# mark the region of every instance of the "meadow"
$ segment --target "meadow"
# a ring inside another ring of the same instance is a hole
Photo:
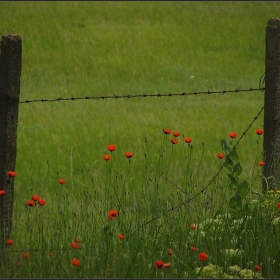
[[[191,95],[184,96],[85,100],[19,104],[15,188],[12,240],[13,244],[7,245],[1,258],[0,274],[1,278],[189,278],[279,278],[280,267],[277,241],[280,234],[280,217],[277,192],[262,193],[262,167],[257,164],[263,160],[262,147],[263,135],[255,133],[257,129],[263,129],[263,111],[241,140],[235,151],[231,149],[264,105],[264,91]],[[275,2],[76,2],[0,2],[1,34],[19,34],[22,39],[21,101],[44,98],[154,94],[258,88],[265,64],[265,31],[268,20],[277,16],[280,4]],[[108,151],[108,145],[116,145],[115,151]],[[39,204],[34,195],[38,196],[46,202]],[[171,144],[171,138],[178,140],[178,144]],[[34,206],[28,206],[26,201],[34,201]],[[232,138],[228,135],[236,131],[237,136]],[[217,153],[223,153],[225,158],[218,158]],[[66,183],[60,184],[58,179],[65,179]],[[170,134],[164,133],[164,129],[171,129]],[[186,137],[192,138],[190,143],[185,142]],[[225,168],[218,172],[225,161]]]

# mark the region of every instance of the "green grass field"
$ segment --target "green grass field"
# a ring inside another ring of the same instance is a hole
[[[128,208],[139,207],[139,217],[125,231],[130,232],[172,204],[177,205],[209,183],[222,164],[217,155],[221,150],[220,139],[229,139],[228,133],[235,130],[238,139],[264,104],[264,91],[234,93],[124,99],[84,100],[20,104],[19,113],[15,190],[13,239],[23,238],[18,247],[36,248],[36,244],[43,246],[44,242],[36,243],[37,230],[29,234],[28,227],[34,228],[31,209],[26,212],[25,204],[35,193],[47,199],[47,205],[35,216],[48,224],[48,232],[45,237],[39,229],[38,236],[48,239],[65,230],[63,225],[55,226],[57,211],[62,211],[67,225],[76,230],[74,235],[83,235],[84,240],[88,238],[95,226],[100,229],[107,221],[107,211],[123,204],[123,213]],[[260,79],[265,70],[265,33],[268,20],[278,16],[280,4],[276,2],[80,2],[0,2],[1,35],[18,34],[22,39],[22,67],[20,100],[45,99],[74,97],[174,93],[258,88]],[[178,223],[178,227],[189,223],[196,223],[189,209],[170,213],[157,223],[148,226],[143,236],[158,233],[163,242],[144,250],[151,245],[142,243],[134,236],[135,248],[128,247],[130,251],[125,254],[130,257],[137,251],[146,256],[132,274],[129,262],[123,270],[117,268],[125,261],[119,258],[109,270],[110,260],[115,260],[115,250],[119,250],[115,242],[110,256],[106,254],[91,264],[90,248],[86,250],[89,257],[84,257],[84,270],[74,272],[67,265],[67,260],[59,259],[65,269],[49,271],[41,264],[42,275],[36,270],[10,271],[6,276],[23,277],[82,277],[195,277],[195,270],[190,273],[178,267],[168,274],[159,274],[145,262],[153,262],[156,248],[170,246],[167,235],[169,223],[168,219]],[[256,163],[262,159],[262,137],[256,137],[255,129],[263,127],[263,112],[252,126],[237,148],[243,170],[241,178],[248,181],[262,171]],[[203,202],[214,197],[213,210],[200,216],[201,221],[225,207],[225,189],[215,189],[224,184],[225,170],[197,202]],[[164,138],[163,128],[181,132],[179,143],[174,146]],[[162,171],[168,179],[187,190],[187,195],[181,195],[172,184],[166,182],[152,170]],[[115,144],[117,148],[107,165],[103,158],[109,144]],[[187,161],[190,150],[182,136],[193,137],[191,160]],[[64,197],[57,182],[58,178],[65,178],[67,182]],[[102,230],[88,244],[89,248],[102,241]],[[176,228],[178,240],[185,243],[187,233]],[[261,180],[258,176],[251,187],[255,191],[261,191]],[[267,277],[280,276],[271,268],[266,268]],[[122,223],[128,225],[134,211],[124,217]],[[130,166],[124,152],[133,152]],[[60,245],[68,241],[68,233],[63,233]],[[91,200],[84,212],[81,207],[86,199]],[[212,263],[219,263],[223,258],[216,256],[211,259]],[[154,212],[146,213],[153,205],[160,207]],[[79,218],[77,223],[73,222],[73,210]],[[121,195],[127,191],[132,195],[126,199]],[[96,220],[96,224],[82,223],[92,219]],[[72,212],[66,207],[70,202],[73,208]],[[123,199],[119,201],[114,200],[114,195]],[[58,195],[61,205],[56,205]],[[157,197],[162,201],[157,205]],[[52,217],[50,222],[45,216]]]

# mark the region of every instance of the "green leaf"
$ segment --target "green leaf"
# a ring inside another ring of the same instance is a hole
[[[230,180],[229,187],[232,189],[236,189],[237,185],[238,187],[238,182],[236,178],[230,174],[228,174],[229,180]]]
[[[233,210],[237,211],[241,211],[242,207],[242,200],[240,196],[241,195],[236,194],[238,195],[236,195],[230,199],[229,203],[229,207]]]
[[[229,157],[234,161],[235,161],[239,159],[239,155],[237,154],[236,149],[234,149],[230,152]]]
[[[232,158],[226,157],[225,159],[224,166],[226,169],[231,170],[232,170],[232,169],[234,166],[234,164],[232,160],[230,159]]]
[[[221,146],[223,151],[228,155],[231,149],[230,150],[231,145],[232,144],[224,139],[221,139],[220,142]]]
[[[242,172],[242,168],[239,162],[235,164],[233,169],[234,177],[237,178]]]
[[[237,194],[243,199],[245,198],[249,191],[249,184],[245,181],[243,181],[243,182],[239,184],[237,191]]]

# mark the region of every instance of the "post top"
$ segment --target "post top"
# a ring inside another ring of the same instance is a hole
[[[276,27],[276,28],[280,26],[280,19],[278,18],[273,18],[269,19],[269,20],[267,24],[267,26]]]
[[[10,34],[6,35],[2,35],[2,40],[11,40],[16,41],[21,40],[20,36],[17,34]]]

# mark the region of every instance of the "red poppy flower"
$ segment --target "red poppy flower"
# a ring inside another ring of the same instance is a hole
[[[110,158],[110,155],[105,155],[103,156],[104,160],[108,161],[109,159],[110,161],[111,156]]]
[[[51,258],[53,255],[53,253],[51,252],[48,254]]]
[[[164,264],[161,260],[157,260],[155,263],[157,269],[160,270],[164,268]]]
[[[278,202],[277,207],[280,211],[280,202]]]
[[[26,202],[27,206],[32,207],[35,205],[35,202],[31,200]]]
[[[124,235],[120,234],[118,234],[118,238],[121,240],[122,240],[126,237]]]
[[[192,142],[192,138],[191,137],[187,137],[183,140],[187,143],[191,143]]]
[[[0,190],[0,196],[3,196],[5,194],[5,190]]]
[[[171,132],[171,130],[169,129],[163,129],[164,134],[170,134]]]
[[[77,249],[79,246],[79,244],[74,242],[73,243],[72,241],[71,246],[73,249]]]
[[[46,204],[46,200],[40,198],[39,197],[38,202],[41,206],[44,206]]]
[[[220,153],[217,154],[217,155],[219,159],[222,159],[226,156],[224,154]]]
[[[196,251],[198,249],[196,247],[192,246],[190,246],[190,250],[192,251]]]
[[[173,138],[171,138],[171,143],[173,144],[177,144],[178,142],[178,140]]]
[[[170,256],[174,254],[175,253],[173,249],[169,248],[166,250],[168,251],[168,255],[170,255]]]
[[[259,161],[258,164],[260,166],[264,166],[265,164],[265,162],[263,161]]]
[[[169,263],[164,263],[163,266],[166,267],[170,267],[171,266],[171,262],[167,262]]]
[[[75,259],[71,259],[73,260],[71,261],[73,265],[78,267],[79,265],[80,267],[81,263],[78,259],[73,258]]]
[[[255,270],[260,271],[261,269],[262,268],[258,265],[255,265]]]
[[[173,136],[176,137],[178,137],[180,134],[180,132],[173,132]]]
[[[111,220],[118,216],[118,212],[115,210],[110,210],[108,213],[109,220],[110,218]]]
[[[75,242],[80,243],[82,242],[82,240],[78,238],[77,239],[76,237]]]
[[[126,152],[125,155],[127,158],[130,158],[134,155],[132,153],[128,152]]]
[[[28,253],[24,253],[23,256],[24,259],[29,259],[30,258],[30,254]]]
[[[259,135],[263,134],[263,130],[261,129],[256,129],[256,133]]]
[[[190,229],[195,230],[196,228],[196,226],[194,225],[190,225]]]
[[[33,201],[39,201],[37,200],[41,198],[40,197],[36,195],[33,195],[32,198]]]
[[[60,185],[65,184],[66,180],[64,179],[58,179],[59,184],[62,184]]]
[[[236,138],[237,134],[236,132],[232,132],[228,134],[230,135],[229,136],[232,138]]]
[[[206,253],[202,252],[200,254],[199,252],[199,257],[201,261],[204,261],[208,259],[208,255]]]
[[[107,147],[110,152],[111,152],[115,151],[116,147],[116,145],[108,145]]]
[[[11,239],[7,239],[6,242],[7,245],[11,245],[15,242]]]
[[[7,174],[9,177],[13,177],[17,176],[17,173],[13,171],[8,171]]]

